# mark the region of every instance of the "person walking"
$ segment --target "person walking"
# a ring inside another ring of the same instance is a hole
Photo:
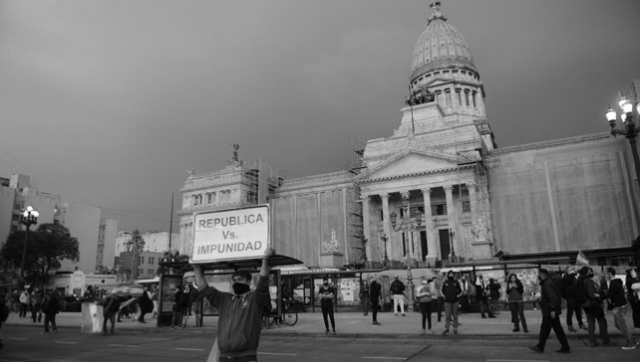
[[[462,275],[459,281],[462,289],[462,295],[460,299],[460,303],[459,310],[461,314],[467,313],[470,307],[470,283],[465,279],[467,278],[463,275]]]
[[[399,278],[396,274],[394,282],[390,285],[390,290],[393,296],[394,304],[394,313],[396,317],[398,314],[398,305],[400,308],[402,316],[405,316],[404,303],[404,292],[406,288],[403,282],[399,280]]]
[[[149,296],[148,291],[148,287],[144,287],[142,295],[138,298],[138,302],[139,308],[140,313],[137,319],[136,318],[137,322],[145,324],[146,322],[144,318],[145,315],[153,310],[153,304]]]
[[[174,295],[173,302],[173,312],[171,328],[178,329],[182,329],[183,318],[185,309],[184,310],[185,301],[184,303],[185,296],[181,288],[177,287]]]
[[[444,297],[442,294],[442,284],[446,276],[444,272],[441,277],[441,278],[436,277],[434,281],[434,284],[436,288],[436,294],[437,298],[436,301],[434,301],[437,314],[437,322],[440,323],[442,318],[442,314],[444,309]]]
[[[369,288],[369,299],[371,303],[372,311],[372,321],[374,326],[379,326],[382,324],[378,322],[377,317],[381,302],[382,295],[381,290],[382,289],[380,284],[377,280],[377,276],[375,274],[370,278],[372,279]]]
[[[494,315],[498,314],[500,294],[501,285],[495,279],[491,278],[489,280],[488,291],[490,300],[489,303],[491,310]]]
[[[20,293],[15,289],[14,289],[11,296],[12,308],[13,312],[17,314],[19,314],[21,310],[20,295]]]
[[[30,295],[29,291],[25,289],[21,293],[19,298],[20,304],[20,310],[19,317],[22,318],[26,317],[29,304],[31,298]]]
[[[42,305],[42,310],[45,316],[44,319],[44,331],[41,333],[49,333],[49,325],[50,323],[54,334],[57,333],[56,316],[59,312],[59,303],[56,291],[50,291],[44,298]]]
[[[482,275],[479,275],[475,283],[476,293],[476,299],[479,305],[481,315],[484,320],[487,316],[490,318],[496,318],[491,309],[488,302],[488,298],[486,290],[486,285],[484,283]]]
[[[458,325],[458,302],[462,294],[462,290],[460,284],[456,279],[453,271],[449,271],[447,274],[447,278],[442,285],[442,293],[444,297],[445,307],[445,329],[442,335],[446,337],[449,333],[449,328],[453,320],[453,331],[456,336],[458,333],[457,329]]]
[[[36,288],[32,294],[31,292],[30,304],[30,308],[32,320],[33,323],[40,322],[42,321],[42,308],[44,297],[44,292],[38,288]]]
[[[640,343],[640,341],[636,341],[626,325],[625,316],[628,309],[628,303],[627,303],[623,286],[622,280],[616,277],[616,269],[609,267],[606,271],[606,280],[609,282],[609,286],[605,298],[608,299],[613,311],[614,320],[614,324],[617,329],[620,330],[627,340],[627,344],[621,348],[624,350],[631,350],[636,348]]]
[[[631,305],[633,325],[635,329],[640,329],[640,290],[636,287],[640,285],[640,280],[637,271],[632,268],[626,271],[626,278],[625,283],[627,290],[627,299]],[[636,288],[633,288],[635,284]]]
[[[561,306],[561,294],[559,289],[555,283],[550,280],[548,271],[545,269],[539,269],[539,277],[541,289],[541,298],[539,302],[542,314],[542,322],[540,328],[539,340],[538,344],[529,349],[539,353],[543,353],[545,348],[546,342],[552,328],[561,345],[560,349],[555,352],[560,353],[570,353],[570,348],[564,331],[560,322]]]
[[[236,361],[253,362],[258,361],[257,353],[261,331],[262,307],[265,299],[269,300],[269,268],[268,260],[274,253],[273,247],[268,247],[263,256],[257,284],[255,290],[251,290],[252,275],[246,270],[237,270],[232,276],[232,293],[222,292],[209,285],[205,277],[201,266],[197,264],[192,264],[194,270],[196,286],[212,307],[219,309],[218,321],[217,340],[218,348],[212,348],[212,354],[218,352],[219,361]]]
[[[434,283],[430,280],[423,276],[421,279],[421,285],[416,286],[416,292],[415,294],[419,304],[422,317],[422,334],[426,334],[427,331],[426,326],[426,322],[428,322],[428,331],[433,334],[431,317],[432,309],[432,305],[436,292]]]
[[[580,329],[586,330],[587,328],[583,323],[581,306],[577,299],[577,293],[578,279],[575,266],[568,266],[566,269],[565,274],[562,278],[562,294],[566,301],[567,307],[566,324],[570,332],[577,332],[573,327],[572,321],[574,313]]]
[[[365,280],[366,281],[362,281],[359,295],[362,308],[364,316],[368,316],[369,293],[369,285],[367,281]]]
[[[102,331],[102,336],[107,336],[108,322],[112,324],[108,335],[113,335],[115,326],[116,317],[120,308],[120,298],[117,294],[113,293],[107,298],[104,304],[103,313],[103,318],[104,316]]]
[[[333,286],[329,284],[328,277],[324,275],[323,280],[323,285],[321,285],[319,289],[319,293],[321,300],[321,308],[324,322],[326,329],[326,333],[330,332],[329,328],[328,317],[330,318],[333,333],[336,333],[335,326],[334,314],[333,305],[333,300],[335,296],[335,290]]]
[[[602,342],[604,346],[615,346],[618,344],[610,340],[607,329],[607,324],[604,310],[602,306],[601,292],[599,287],[593,279],[595,275],[590,267],[585,266],[580,269],[580,275],[579,284],[578,288],[583,288],[583,291],[578,291],[579,299],[583,299],[582,305],[587,317],[590,346],[595,348],[599,345],[596,340],[595,335],[595,324],[597,321]],[[586,293],[585,297],[581,296]]]
[[[519,325],[521,322],[524,333],[528,333],[527,325],[524,313],[524,301],[523,296],[524,290],[523,285],[516,274],[510,274],[508,279],[507,288],[506,288],[512,319],[514,326],[513,332],[520,332]]]

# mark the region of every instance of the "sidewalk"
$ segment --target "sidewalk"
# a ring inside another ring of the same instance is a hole
[[[379,326],[372,326],[371,312],[366,318],[362,313],[347,312],[335,314],[337,337],[362,338],[421,338],[421,314],[416,312],[408,312],[405,317],[395,315],[391,313],[378,313],[378,321],[383,325]],[[537,338],[541,321],[541,315],[539,311],[525,311],[529,331],[528,335],[522,332],[512,333],[511,313],[503,310],[496,319],[482,319],[478,313],[464,314],[459,317],[458,337],[503,337],[508,336],[520,338]],[[217,329],[218,316],[204,317],[204,327],[195,327],[195,321],[192,316],[188,319],[188,328],[180,330],[172,329],[168,327],[155,327],[156,319],[146,317],[147,324],[137,323],[132,319],[123,319],[122,323],[116,323],[116,332],[120,331],[146,333],[215,334]],[[263,336],[302,337],[325,337],[325,331],[322,313],[298,313],[299,318],[297,323],[293,326],[281,326],[263,330]],[[59,313],[56,319],[59,329],[76,329],[80,332],[81,318],[81,313],[66,313]],[[42,323],[33,323],[30,318],[19,318],[17,314],[12,313],[6,322],[6,326],[30,326],[42,328]],[[607,313],[608,328],[609,334],[619,341],[622,337],[621,333],[615,329],[611,313]],[[436,336],[440,336],[444,329],[444,322],[437,323],[437,315],[432,315],[433,329]],[[566,334],[577,337],[577,333],[569,333],[566,327],[564,313],[561,318]],[[627,313],[627,325],[632,327],[631,313]],[[640,335],[640,330],[631,328],[635,335]],[[585,334],[586,330],[578,332]]]

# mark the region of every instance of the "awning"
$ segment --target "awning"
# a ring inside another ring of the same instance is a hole
[[[212,263],[200,264],[204,270],[227,270],[231,269],[235,270],[240,269],[257,269],[261,267],[262,263],[262,259],[251,259],[247,260],[240,260],[217,262]],[[273,254],[269,259],[269,264],[271,267],[278,266],[303,264],[303,262],[297,259],[286,256]],[[188,261],[182,261],[180,262],[161,262],[159,266],[179,269],[183,271],[189,271],[194,270]]]

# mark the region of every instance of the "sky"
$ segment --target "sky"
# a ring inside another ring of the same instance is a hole
[[[180,190],[191,168],[201,172],[223,169],[233,153],[232,143],[240,144],[239,158],[247,160],[259,158],[293,178],[343,170],[352,153],[354,137],[365,140],[391,136],[400,123],[400,111],[408,87],[413,49],[430,16],[429,0],[171,0],[0,0],[0,166],[0,178],[20,173],[36,176],[41,191],[62,195],[63,200],[102,207],[104,217],[119,220],[119,230],[169,231],[172,192],[179,210]],[[487,117],[499,147],[609,131],[604,112],[617,103],[617,91],[629,89],[633,78],[640,78],[640,0],[442,0],[442,11],[468,42],[486,92]],[[179,230],[174,216],[174,233]]]

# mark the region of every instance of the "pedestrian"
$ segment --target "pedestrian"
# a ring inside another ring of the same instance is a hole
[[[194,307],[193,305],[194,310],[196,323],[196,327],[203,327],[203,298],[202,293],[196,290],[195,294]]]
[[[329,333],[330,331],[327,317],[329,316],[333,333],[336,333],[333,306],[333,300],[335,296],[335,291],[332,285],[329,284],[328,277],[324,275],[323,280],[323,285],[321,285],[319,289],[319,293],[321,300],[321,308],[324,322],[326,329],[325,333]]]
[[[112,293],[106,300],[104,305],[103,312],[103,318],[104,316],[102,331],[102,336],[107,336],[108,322],[112,324],[109,332],[110,336],[114,334],[115,323],[116,317],[120,308],[120,297],[116,293]]]
[[[442,318],[442,314],[444,309],[444,297],[442,294],[442,284],[445,278],[445,273],[442,273],[442,276],[439,278],[435,277],[434,283],[436,288],[437,302],[436,307],[437,317],[437,322],[440,323]]]
[[[398,305],[400,308],[402,316],[405,316],[404,303],[404,292],[406,288],[403,282],[399,280],[399,278],[396,274],[395,278],[390,287],[391,294],[393,295],[394,305],[394,313],[397,317],[398,313]]]
[[[42,306],[44,298],[44,293],[39,288],[35,288],[34,292],[31,294],[30,303],[29,301],[32,320],[33,323],[40,322],[42,321]]]
[[[465,276],[463,274],[460,278],[460,283],[462,290],[462,295],[460,299],[460,306],[459,310],[461,314],[467,313],[470,307],[470,285]]]
[[[49,333],[49,324],[51,324],[52,329],[53,333],[57,333],[56,316],[59,312],[59,301],[57,297],[57,293],[54,291],[50,291],[44,298],[42,305],[42,309],[44,314],[44,331],[41,333]]]
[[[458,325],[458,302],[462,294],[462,290],[460,284],[456,279],[453,271],[449,271],[447,274],[447,278],[442,285],[442,293],[444,297],[445,307],[445,330],[442,335],[446,337],[449,333],[449,328],[453,320],[453,331],[456,336],[458,333],[457,329]]]
[[[432,311],[432,305],[434,298],[436,295],[435,284],[434,286],[433,280],[428,280],[424,275],[421,279],[421,285],[416,286],[416,292],[415,294],[419,304],[422,317],[422,334],[426,334],[426,322],[428,322],[428,331],[433,334],[431,317]]]
[[[368,316],[369,293],[369,286],[368,282],[365,280],[363,281],[362,281],[359,295],[362,308],[364,316]]]
[[[492,311],[494,315],[498,314],[500,293],[501,285],[495,279],[491,278],[489,280],[488,290],[490,301],[489,303]]]
[[[21,318],[26,317],[27,311],[31,297],[29,291],[26,289],[22,291],[22,292],[19,299],[20,303],[20,310],[19,317]]]
[[[521,322],[524,333],[528,333],[527,325],[524,313],[524,301],[523,296],[524,290],[523,285],[516,274],[511,274],[508,279],[507,288],[507,294],[514,327],[513,332],[519,332],[519,325]]]
[[[561,306],[561,293],[558,287],[554,282],[550,280],[548,271],[545,269],[539,269],[540,290],[541,290],[540,306],[542,314],[542,322],[540,328],[539,340],[538,344],[529,349],[539,353],[544,352],[545,345],[552,328],[561,345],[560,349],[555,352],[560,353],[570,353],[570,348],[564,331],[560,322]]]
[[[4,347],[4,338],[2,332],[2,326],[6,321],[7,320],[10,313],[10,309],[6,306],[5,294],[0,294],[0,352]]]
[[[632,317],[634,328],[640,329],[640,280],[637,271],[632,268],[626,271],[626,278],[625,283],[627,290],[627,299],[630,303],[632,311]]]
[[[173,307],[173,312],[171,328],[182,329],[182,325],[184,316],[185,309],[184,307],[186,303],[184,302],[185,296],[183,290],[179,287],[174,288]]]
[[[595,275],[590,267],[585,266],[580,269],[580,276],[578,288],[584,288],[578,291],[579,300],[582,299],[582,305],[587,317],[590,346],[594,348],[598,346],[595,336],[595,324],[597,321],[602,342],[604,346],[615,346],[618,344],[610,340],[607,329],[607,323],[605,317],[605,312],[602,305],[602,297],[600,288],[593,279]]]
[[[631,350],[637,348],[640,342],[634,339],[626,324],[625,318],[628,308],[628,303],[627,303],[623,286],[622,280],[616,277],[616,269],[609,267],[606,271],[606,280],[610,283],[605,298],[608,299],[613,311],[614,320],[614,324],[617,329],[620,330],[627,340],[627,344],[621,348],[624,350]]]
[[[198,289],[213,307],[218,309],[219,313],[218,322],[217,339],[220,361],[237,361],[252,362],[257,361],[257,352],[261,330],[262,307],[265,299],[270,299],[268,288],[269,284],[269,271],[268,258],[274,254],[274,248],[268,247],[263,257],[257,285],[255,290],[251,290],[252,275],[246,270],[237,270],[232,276],[232,293],[220,292],[205,280],[201,265],[193,264],[196,284]]]
[[[153,285],[150,294],[149,292],[149,296],[153,304],[152,317],[153,318],[157,318],[158,312],[158,289],[156,285]]]
[[[572,332],[576,332],[572,324],[572,318],[574,313],[580,329],[586,330],[588,328],[583,324],[582,313],[582,309],[577,299],[577,294],[578,278],[575,266],[566,266],[565,274],[562,278],[562,294],[566,301],[567,305],[566,323],[569,331]]]
[[[153,304],[148,294],[148,287],[144,287],[142,294],[138,299],[138,302],[140,313],[137,319],[136,320],[140,323],[146,324],[145,323],[144,316],[148,313],[150,313],[153,309]]]
[[[12,308],[13,312],[19,314],[21,309],[20,297],[20,293],[15,289],[14,289],[11,296]]]
[[[479,275],[477,279],[475,284],[476,292],[476,299],[479,305],[481,315],[483,319],[488,317],[491,318],[496,318],[491,309],[488,302],[488,298],[486,290],[486,285],[484,282],[482,275]]]
[[[369,278],[372,280],[369,286],[369,299],[371,303],[372,309],[372,320],[374,326],[379,326],[382,324],[378,322],[377,317],[381,302],[381,296],[382,298],[381,289],[382,289],[380,284],[377,280],[377,276],[375,274]]]

